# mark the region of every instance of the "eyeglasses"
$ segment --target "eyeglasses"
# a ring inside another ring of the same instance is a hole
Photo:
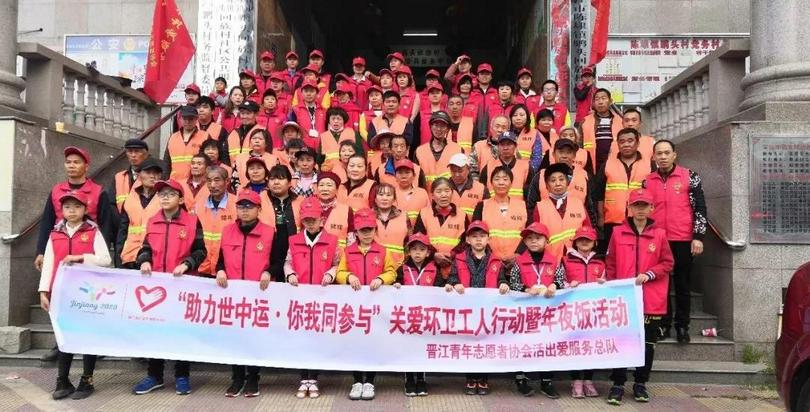
[[[179,193],[175,191],[163,191],[157,194],[159,198],[168,199],[174,197],[179,197]]]
[[[543,92],[546,92],[557,91],[557,89],[552,87],[553,88],[542,88]]]
[[[239,210],[247,210],[252,209],[256,207],[256,205],[252,203],[243,203],[241,204],[237,204],[236,207]]]

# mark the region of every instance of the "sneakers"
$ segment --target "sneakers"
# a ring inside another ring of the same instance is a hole
[[[352,385],[349,395],[349,399],[352,400],[360,400],[362,396],[363,390],[363,384],[359,382],[357,382]]]
[[[310,399],[311,398],[318,398],[320,395],[317,380],[312,379],[314,380],[308,380],[307,383],[309,388],[308,390]]]
[[[650,398],[648,393],[644,384],[635,383],[633,386],[633,390],[634,398],[637,402],[645,402],[643,403],[649,402]]]
[[[191,389],[190,382],[188,377],[176,377],[175,382],[176,395],[187,395],[191,393]]]
[[[540,391],[547,397],[551,399],[559,399],[560,395],[559,394],[553,385],[551,381],[543,381],[540,387]]]
[[[75,392],[75,388],[71,382],[66,378],[58,378],[56,383],[56,387],[52,394],[52,398],[55,400],[58,400],[66,398]]]
[[[300,385],[296,394],[296,397],[300,399],[306,398],[308,395],[310,384],[309,385],[309,380],[300,380]],[[352,388],[354,389],[354,385]],[[351,398],[351,393],[350,396]]]
[[[416,392],[418,396],[427,396],[428,394],[426,381],[422,380],[418,380],[416,383]]]
[[[258,376],[250,376],[250,374],[247,378],[244,389],[244,397],[248,398],[260,396],[259,385],[259,380]]]
[[[369,383],[365,383],[362,385],[361,398],[361,399],[366,400],[371,400],[375,398],[375,387],[373,384]]]
[[[411,381],[406,381],[405,386],[404,393],[405,391],[405,396],[412,397],[417,396],[417,394],[416,383]]]
[[[490,392],[489,385],[488,387],[488,382],[484,380],[478,382],[477,387],[477,394],[480,396],[485,396],[489,394]]]
[[[677,342],[680,344],[686,344],[690,343],[691,339],[689,333],[688,328],[680,327],[676,327],[676,332]]]
[[[225,396],[229,398],[236,398],[242,394],[246,383],[242,380],[233,380],[231,385],[226,391]]]
[[[624,387],[615,385],[611,387],[607,400],[607,403],[613,405],[621,405],[624,393]]]
[[[577,399],[581,399],[585,397],[584,390],[583,381],[581,380],[575,380],[571,382],[571,397]]]
[[[80,380],[79,384],[75,391],[71,396],[71,399],[78,400],[84,399],[90,396],[94,391],[93,380],[92,376],[82,376]]]
[[[133,394],[140,395],[148,393],[154,390],[160,389],[164,387],[164,383],[162,379],[160,380],[150,376],[147,376],[138,383],[133,389]]]
[[[528,397],[534,395],[535,391],[531,386],[528,378],[523,377],[515,380],[518,392],[524,396]]]
[[[588,397],[597,397],[600,395],[599,394],[591,380],[586,380],[582,383],[584,383],[584,388],[585,396]]]
[[[477,381],[475,380],[467,380],[467,382],[465,388],[465,394],[468,395],[476,395],[477,393]]]

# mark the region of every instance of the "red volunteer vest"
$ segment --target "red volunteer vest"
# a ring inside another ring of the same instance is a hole
[[[225,269],[228,279],[236,279],[260,281],[263,270],[269,266],[272,242],[275,234],[275,228],[260,222],[246,235],[242,234],[237,221],[226,226],[222,233],[221,251],[223,256]]]
[[[360,251],[358,242],[356,242],[345,249],[347,267],[349,272],[359,278],[361,285],[369,285],[372,281],[383,273],[385,261],[386,249],[376,242],[373,241],[368,251],[364,254]]]
[[[430,261],[421,271],[408,265],[402,265],[403,277],[403,285],[418,286],[432,286],[437,276],[437,269],[434,263]]]
[[[654,207],[652,217],[658,227],[666,231],[667,239],[671,241],[691,241],[693,237],[693,219],[692,208],[689,198],[690,170],[677,165],[665,181],[658,172],[649,173],[645,180],[645,186],[652,194],[654,201]]]
[[[320,284],[325,273],[332,267],[338,248],[338,238],[332,234],[322,231],[316,243],[310,248],[307,244],[305,238],[305,230],[289,237],[289,252],[292,258],[292,263],[293,271],[297,276],[299,283],[306,284]]]
[[[96,231],[96,227],[84,222],[71,238],[66,232],[55,230],[51,230],[50,239],[52,244],[54,261],[52,276],[48,291],[51,292],[59,265],[66,256],[72,255],[95,254],[94,242]]]
[[[177,219],[167,222],[163,212],[159,212],[149,219],[147,226],[145,239],[149,242],[152,249],[152,270],[156,272],[171,272],[184,259],[190,255],[192,245],[196,235],[198,219],[181,208]]]
[[[490,253],[489,261],[487,263],[485,279],[485,288],[499,288],[498,280],[502,266],[502,262]],[[460,283],[466,288],[471,286],[471,272],[467,264],[467,256],[470,251],[468,249],[463,252],[456,255],[455,258],[455,265]]]
[[[86,213],[92,220],[96,221],[98,216],[98,208],[99,198],[103,189],[102,187],[89,178],[87,178],[85,183],[78,189],[74,190],[70,188],[68,181],[64,181],[57,184],[51,189],[51,200],[55,213],[57,222],[63,219],[59,198],[63,195],[70,192],[80,192],[85,195],[88,200],[88,204],[86,208]]]
[[[563,258],[562,262],[564,266],[566,275],[566,280],[570,283],[575,281],[579,283],[588,283],[595,282],[600,278],[605,277],[605,264],[603,261],[592,258],[587,262],[577,256],[568,254]]]
[[[558,263],[558,258],[547,250],[544,253],[542,260],[537,264],[534,263],[528,250],[516,257],[516,263],[520,269],[521,280],[525,288],[542,285],[547,287],[553,283],[555,279],[555,274]]]

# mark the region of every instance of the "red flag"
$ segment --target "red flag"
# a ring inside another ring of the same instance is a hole
[[[591,49],[589,62],[589,66],[594,66],[602,60],[606,56],[609,24],[610,4],[610,0],[591,0],[591,5],[595,8],[597,13],[594,26],[591,43]]]
[[[148,96],[158,103],[164,103],[176,86],[195,52],[195,48],[188,31],[174,0],[157,0],[154,13],[145,78],[144,91]]]

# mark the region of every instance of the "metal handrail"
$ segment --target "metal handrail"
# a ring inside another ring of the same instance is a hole
[[[708,226],[717,237],[727,246],[733,250],[744,250],[747,246],[747,241],[737,241],[731,240],[730,236],[727,236],[717,228],[711,220],[708,220]]]
[[[29,233],[36,228],[42,218],[42,215],[40,215],[30,222],[20,233],[5,235],[0,238],[3,244],[11,244]],[[174,116],[179,110],[181,106],[177,106],[169,113],[165,115],[141,133],[137,138],[143,140],[161,127],[165,122],[174,117]],[[118,162],[125,155],[126,151],[122,150],[119,154],[113,157],[105,163],[89,176],[92,179],[98,177],[110,167]]]

